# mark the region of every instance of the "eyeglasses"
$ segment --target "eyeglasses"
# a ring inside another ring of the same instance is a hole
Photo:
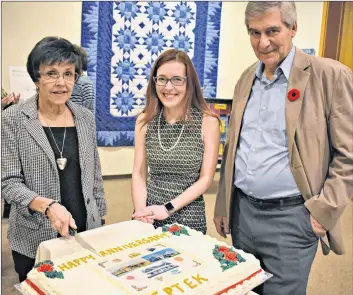
[[[62,76],[64,80],[68,83],[75,83],[77,80],[79,76],[77,73],[73,73],[69,71],[65,72],[61,75],[61,74],[55,71],[48,71],[50,72],[42,73],[40,71],[40,75],[43,77],[44,81],[51,82],[55,82]]]
[[[176,86],[180,86],[184,85],[185,81],[186,81],[187,77],[175,76],[169,79],[163,76],[156,76],[158,77],[153,77],[154,82],[159,86],[166,86],[169,81],[170,81],[172,85]]]

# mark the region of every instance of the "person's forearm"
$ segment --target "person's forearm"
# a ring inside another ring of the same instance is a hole
[[[140,175],[133,175],[132,178],[132,196],[135,212],[144,209],[146,206],[147,194],[146,181],[144,181]]]
[[[39,196],[35,198],[34,198],[29,205],[29,207],[32,211],[39,212],[44,214],[46,209],[48,206],[48,205],[54,200]]]
[[[193,201],[199,197],[206,192],[208,188],[212,185],[213,179],[213,177],[203,176],[191,186],[187,189],[181,194],[177,197],[171,201],[175,209],[176,212]]]

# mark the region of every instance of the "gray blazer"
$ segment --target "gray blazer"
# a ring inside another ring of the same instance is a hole
[[[2,112],[1,132],[2,152],[2,173],[1,177],[2,197],[12,205],[9,219],[8,238],[11,249],[29,257],[35,258],[37,248],[41,242],[58,237],[57,233],[51,226],[50,222],[42,213],[30,211],[28,206],[35,197],[41,196],[60,201],[61,197],[60,192],[59,176],[53,151],[39,120],[37,106],[38,96],[36,95],[23,103],[15,105]],[[81,170],[82,190],[85,202],[87,214],[87,229],[92,229],[101,226],[101,217],[105,215],[107,210],[96,140],[96,133],[94,117],[88,109],[68,101],[67,105],[73,114],[76,127],[79,145],[79,159]]]

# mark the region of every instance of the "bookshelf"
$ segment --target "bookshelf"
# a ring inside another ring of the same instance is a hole
[[[228,132],[229,121],[232,108],[232,99],[209,99],[205,98],[211,110],[219,115],[221,121],[220,128],[220,143],[219,152],[218,163],[217,167],[219,170],[221,162],[224,148]]]

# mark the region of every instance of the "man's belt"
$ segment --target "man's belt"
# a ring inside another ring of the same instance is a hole
[[[241,195],[247,199],[252,203],[257,206],[259,206],[265,208],[275,208],[288,207],[300,205],[304,203],[304,199],[301,195],[290,197],[281,198],[261,199],[250,196],[246,194],[238,188],[236,193]]]

